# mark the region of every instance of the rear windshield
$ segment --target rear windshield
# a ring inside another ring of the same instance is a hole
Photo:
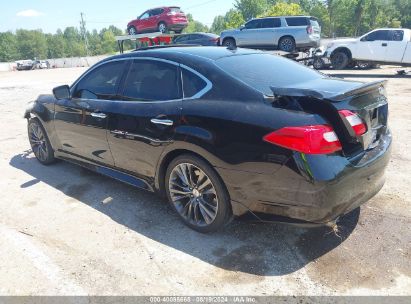
[[[289,26],[305,26],[309,25],[307,17],[288,17],[290,18],[285,18],[288,25]]]
[[[170,7],[170,11],[174,13],[182,13],[182,10],[178,7]]]
[[[217,66],[218,66],[226,72],[268,96],[272,96],[273,94],[269,86],[278,87],[292,87],[294,83],[304,82],[324,77],[321,74],[303,65],[296,62],[276,55],[264,54],[251,54],[247,55],[231,56],[221,58],[216,61]]]
[[[320,27],[317,19],[313,18],[310,18],[310,22],[313,27]]]

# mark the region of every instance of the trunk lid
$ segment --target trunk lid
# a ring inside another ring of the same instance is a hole
[[[333,127],[341,142],[344,153],[348,156],[353,156],[359,152],[371,149],[378,145],[380,138],[386,134],[387,128],[388,106],[384,88],[386,81],[377,81],[369,83],[365,83],[334,78],[320,78],[315,80],[299,83],[287,88],[271,88],[275,97],[285,96],[295,98],[304,111],[318,114],[327,119]],[[356,135],[348,120],[343,117],[340,113],[341,110],[348,110],[359,116],[367,128],[366,132],[360,136]]]

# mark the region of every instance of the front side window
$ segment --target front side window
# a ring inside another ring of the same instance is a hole
[[[85,76],[79,82],[75,87],[73,95],[74,98],[97,99],[104,99],[108,100],[113,98],[116,94],[122,75],[124,71],[125,61],[118,61],[105,63],[91,71]]]
[[[245,27],[248,29],[254,29],[261,28],[261,20],[259,19],[255,19],[257,20],[252,20],[245,24]]]
[[[148,19],[150,17],[150,13],[149,12],[145,12],[145,13],[141,15],[139,19],[141,20],[146,19]]]
[[[153,60],[134,60],[132,67],[130,69],[125,81],[122,96],[124,100],[133,101],[160,101],[173,100],[182,98],[180,90],[179,71],[177,66],[164,62]]]
[[[191,98],[205,88],[207,84],[204,80],[194,73],[185,69],[182,69],[183,86],[184,96],[186,98]]]
[[[389,31],[387,30],[377,30],[367,35],[365,38],[366,41],[388,41],[389,39]]]

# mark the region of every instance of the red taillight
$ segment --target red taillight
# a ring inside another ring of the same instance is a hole
[[[339,112],[348,122],[354,131],[357,136],[363,135],[367,130],[367,128],[365,124],[360,117],[356,114],[348,110],[340,110]]]
[[[308,34],[312,34],[313,33],[313,29],[311,25],[309,25],[309,27],[308,25],[306,29],[307,33]]]
[[[286,148],[308,154],[326,154],[335,152],[341,150],[341,144],[331,126],[327,125],[308,125],[310,126],[289,127],[285,127],[271,133],[270,133],[263,137],[264,141]]]

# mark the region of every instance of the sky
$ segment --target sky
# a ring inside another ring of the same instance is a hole
[[[229,9],[233,7],[234,0],[112,0],[108,1],[100,0],[72,0],[68,1],[62,0],[2,0],[0,6],[0,32],[19,29],[40,29],[47,33],[55,33],[58,28],[63,29],[69,26],[79,26],[80,16],[81,11],[85,14],[86,25],[88,30],[105,28],[110,25],[114,25],[122,29],[126,28],[127,23],[148,9],[160,6],[180,6],[184,12],[192,14],[195,19],[210,27],[215,16],[225,14]]]

